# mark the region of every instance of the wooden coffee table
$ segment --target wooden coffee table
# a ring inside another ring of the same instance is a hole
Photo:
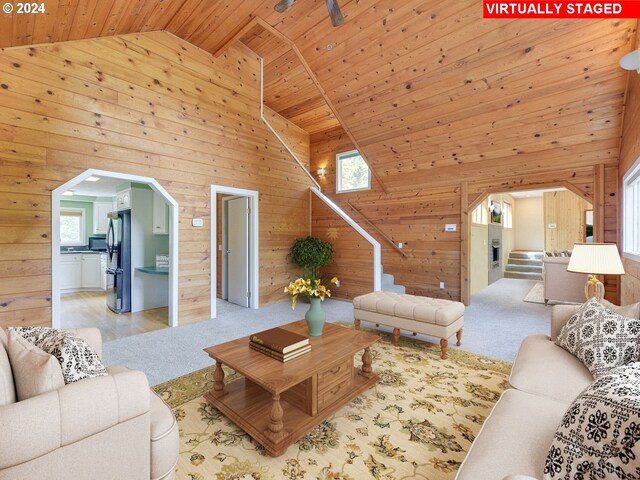
[[[379,377],[372,371],[372,356],[369,347],[379,340],[380,336],[327,323],[322,337],[310,337],[311,352],[286,363],[273,359],[249,347],[249,336],[204,349],[216,362],[213,388],[205,394],[207,400],[264,447],[267,453],[272,456],[282,455],[288,447],[353,399],[377,383]],[[225,385],[222,364],[244,375],[237,380]],[[308,335],[306,322],[302,320],[280,327],[304,335]],[[363,350],[361,369],[354,367],[354,354]]]

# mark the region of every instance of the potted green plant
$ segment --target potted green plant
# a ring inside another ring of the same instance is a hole
[[[297,239],[292,246],[290,252],[290,257],[292,261],[303,269],[303,277],[314,281],[320,278],[320,269],[331,261],[333,253],[333,248],[330,243],[316,237],[309,236]]]

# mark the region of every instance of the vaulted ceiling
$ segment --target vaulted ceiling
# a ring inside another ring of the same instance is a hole
[[[534,173],[553,164],[571,166],[617,163],[627,73],[617,66],[618,59],[634,47],[638,20],[484,20],[481,0],[342,0],[345,25],[332,28],[323,0],[299,0],[282,15],[273,10],[276,0],[257,1],[185,0],[47,0],[45,15],[0,15],[0,48],[164,29],[210,52],[218,52],[255,17],[261,18],[294,44],[309,72],[288,43],[260,32],[245,32],[242,40],[265,59],[265,103],[312,134],[338,126],[337,115],[388,190],[423,188],[455,178],[471,178],[479,174]],[[313,81],[317,80],[333,109],[329,108]]]

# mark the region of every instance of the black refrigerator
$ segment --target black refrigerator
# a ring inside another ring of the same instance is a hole
[[[107,305],[110,310],[119,314],[131,311],[131,210],[109,212],[109,224],[106,238],[107,252],[106,286],[107,292]]]

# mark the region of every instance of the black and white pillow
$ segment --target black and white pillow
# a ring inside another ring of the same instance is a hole
[[[555,343],[580,359],[595,377],[601,376],[616,367],[640,360],[640,320],[626,317],[613,312],[600,303],[596,299],[592,298],[580,307],[577,313],[573,315],[561,331],[557,338]]]
[[[10,329],[28,341],[56,358],[60,364],[65,384],[76,382],[88,378],[107,375],[107,371],[100,358],[87,343],[86,341],[76,335],[66,331],[43,327],[18,327]]]
[[[544,480],[595,479],[640,479],[640,364],[636,363],[626,366],[622,366],[597,379],[578,396],[566,412],[555,434],[546,459],[544,473]]]

